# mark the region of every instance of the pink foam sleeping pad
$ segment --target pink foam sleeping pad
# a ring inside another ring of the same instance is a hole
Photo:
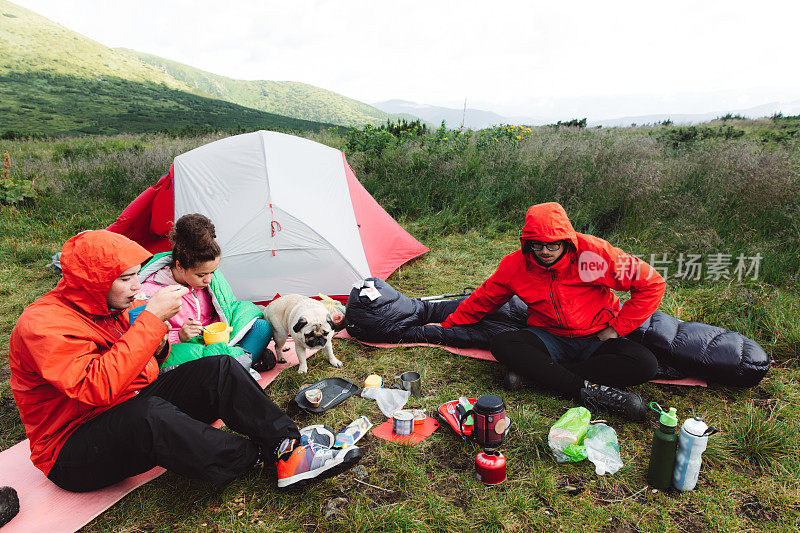
[[[164,468],[156,467],[145,473],[127,479],[115,485],[96,491],[85,493],[72,493],[59,488],[31,463],[29,441],[25,440],[0,453],[0,486],[10,486],[17,491],[20,502],[20,513],[2,528],[2,533],[59,532],[69,532],[76,531],[90,522],[130,492],[165,472]],[[260,384],[263,388],[273,381],[281,371],[298,364],[297,356],[290,338],[286,345],[290,349],[283,354],[288,363],[278,365],[270,371],[261,374]],[[218,420],[213,426],[220,427],[224,424]]]

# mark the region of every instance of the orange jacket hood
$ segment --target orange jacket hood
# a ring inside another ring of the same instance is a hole
[[[124,271],[147,260],[152,254],[138,244],[124,236],[105,230],[83,232],[69,239],[62,248],[61,264],[63,275],[56,289],[62,296],[88,314],[96,316],[106,316],[111,314],[108,304],[108,296],[112,283]]]
[[[562,240],[568,240],[577,250],[578,244],[576,233],[564,209],[559,203],[553,202],[532,205],[527,212],[522,233],[521,241],[532,240],[544,242],[550,242]]]
[[[555,202],[533,205],[528,210],[521,238],[522,248],[506,256],[492,275],[465,300],[442,323],[443,327],[472,324],[498,309],[514,295],[520,297],[528,306],[528,325],[542,328],[561,337],[582,337],[592,335],[610,325],[621,336],[627,335],[647,319],[657,308],[667,285],[661,275],[646,263],[600,238],[575,232],[562,206]],[[525,251],[524,243],[528,240],[547,242],[566,240],[573,245],[551,266],[543,266]],[[620,308],[620,301],[613,291],[628,291],[632,296]]]

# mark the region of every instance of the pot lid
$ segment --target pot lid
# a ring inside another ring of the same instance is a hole
[[[487,414],[494,414],[505,410],[504,402],[501,398],[495,395],[484,395],[479,397],[473,409],[477,412]]]

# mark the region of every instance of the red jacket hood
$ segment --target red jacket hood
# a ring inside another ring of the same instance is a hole
[[[105,230],[83,232],[69,239],[62,248],[61,264],[63,275],[56,288],[56,292],[88,314],[96,316],[106,316],[111,314],[108,304],[108,296],[112,283],[124,271],[147,260],[152,254],[138,244],[124,236]]]
[[[545,242],[551,242],[561,240],[568,240],[576,250],[578,246],[576,233],[564,209],[559,203],[553,202],[532,205],[527,212],[522,233],[521,241],[534,240]]]

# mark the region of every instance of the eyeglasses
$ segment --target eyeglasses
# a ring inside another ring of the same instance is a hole
[[[528,245],[532,250],[536,251],[540,251],[546,247],[550,251],[555,251],[559,249],[562,245],[564,241],[559,241],[548,243],[544,243],[538,242],[528,241]]]

